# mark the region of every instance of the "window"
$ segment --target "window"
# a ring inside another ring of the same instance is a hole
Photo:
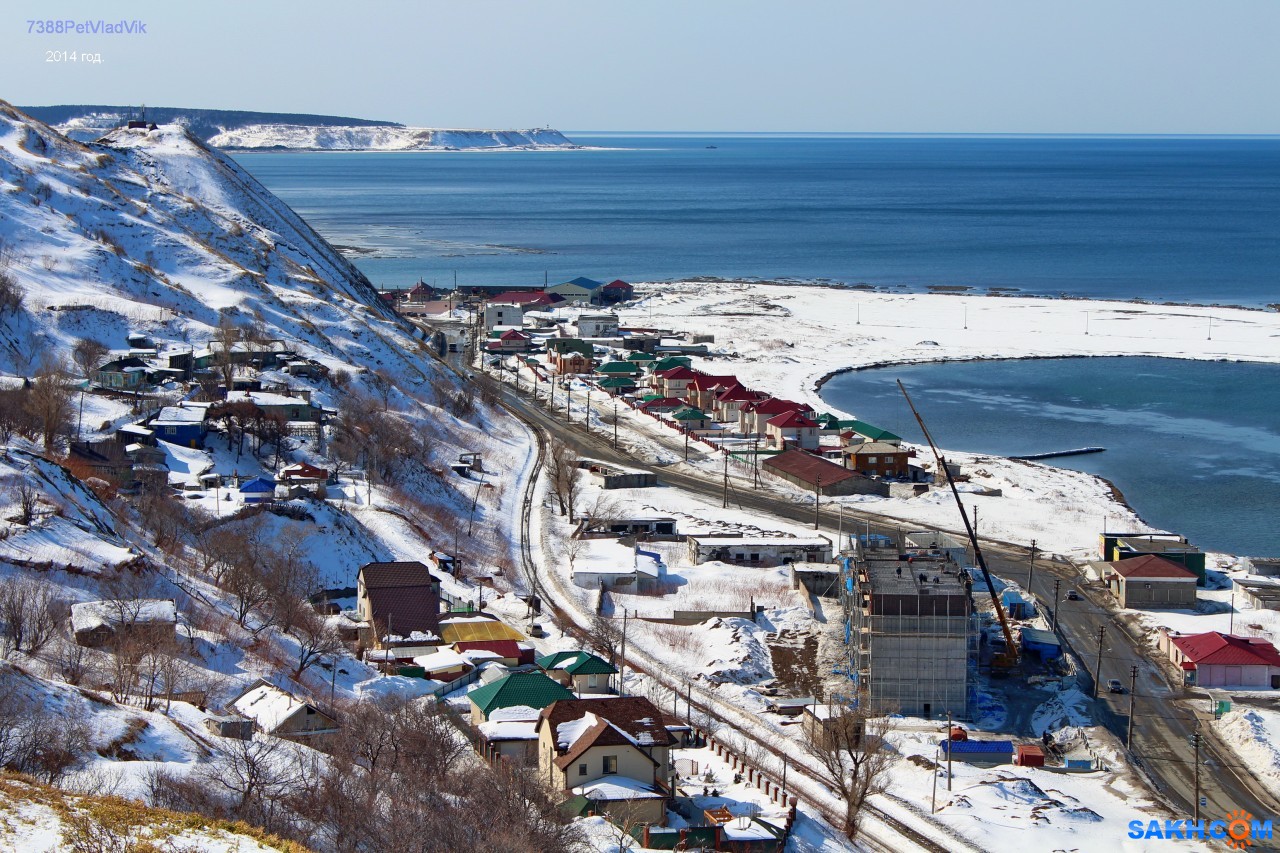
[[[593,673],[594,674],[588,674],[587,683],[588,687],[594,688],[598,686],[598,675]]]
[[[759,553],[750,553],[750,562],[758,562],[760,557],[759,558]]]
[[[587,775],[588,769],[586,763],[580,763],[578,766],[578,775],[583,776]]]
[[[867,459],[868,464],[876,464],[879,459],[875,456],[868,456]]]
[[[616,755],[607,755],[603,757],[603,772],[606,774],[617,774],[617,768],[618,760]]]

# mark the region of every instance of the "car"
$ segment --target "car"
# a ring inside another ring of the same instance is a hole
[[[1082,599],[1078,591],[1074,589],[1072,589],[1067,592],[1066,599],[1072,601],[1077,601]]]
[[[1122,694],[1126,692],[1126,689],[1122,683],[1117,679],[1110,679],[1107,684],[1108,690],[1111,693]]]

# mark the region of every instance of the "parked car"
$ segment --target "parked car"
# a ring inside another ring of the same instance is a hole
[[[1081,596],[1077,590],[1072,589],[1067,592],[1066,599],[1072,601],[1076,601],[1081,600]]]
[[[1126,689],[1118,679],[1110,679],[1107,684],[1108,690],[1111,693],[1122,694],[1126,692]]]

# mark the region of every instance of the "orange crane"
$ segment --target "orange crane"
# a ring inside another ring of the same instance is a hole
[[[975,556],[975,560],[980,568],[1002,628],[1006,644],[1006,651],[992,656],[991,664],[993,668],[1007,671],[1018,664],[1019,653],[1006,614],[995,588],[977,537],[969,519],[953,477],[931,436],[921,416],[914,405],[902,382],[897,379],[897,384],[920,427],[935,457],[938,471],[945,476],[957,505]]]

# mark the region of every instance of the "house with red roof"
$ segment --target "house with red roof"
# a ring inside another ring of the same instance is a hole
[[[549,307],[564,301],[563,297],[542,291],[506,291],[490,297],[486,300],[489,305],[510,305],[519,306],[526,310],[538,310]]]
[[[722,376],[706,374],[696,370],[697,375],[689,381],[685,389],[685,398],[691,405],[704,410],[712,408],[717,394],[734,386],[741,384],[736,377],[729,375]]]
[[[665,397],[684,397],[688,385],[701,373],[687,367],[675,367],[670,369],[655,372],[652,384],[656,392],[661,394]]]
[[[1186,635],[1160,628],[1158,642],[1159,648],[1183,671],[1186,683],[1206,688],[1225,687],[1263,689],[1280,689],[1280,654],[1270,642],[1256,637],[1244,637],[1214,632]]]
[[[1145,555],[1139,557],[1098,564],[1108,589],[1123,607],[1140,609],[1155,608],[1194,608],[1197,601],[1196,591],[1198,578],[1197,574],[1179,563],[1156,555]]]
[[[603,304],[611,304],[632,299],[634,295],[634,289],[632,285],[620,279],[616,279],[600,287],[599,301]]]
[[[501,353],[519,353],[528,351],[531,347],[531,336],[516,329],[508,329],[500,334],[497,338],[488,342],[487,348],[490,352]]]
[[[771,417],[789,412],[798,412],[808,417],[811,413],[810,408],[802,404],[778,398],[770,397],[763,400],[744,403],[739,412],[739,433],[745,436],[762,435],[766,432],[765,425]]]
[[[791,411],[773,416],[765,422],[767,441],[770,446],[782,450],[789,448],[799,448],[805,450],[816,450],[820,444],[818,424],[799,412]]]
[[[717,393],[712,404],[717,421],[722,422],[738,422],[741,408],[747,403],[766,399],[769,395],[749,389],[739,383],[724,389]]]

